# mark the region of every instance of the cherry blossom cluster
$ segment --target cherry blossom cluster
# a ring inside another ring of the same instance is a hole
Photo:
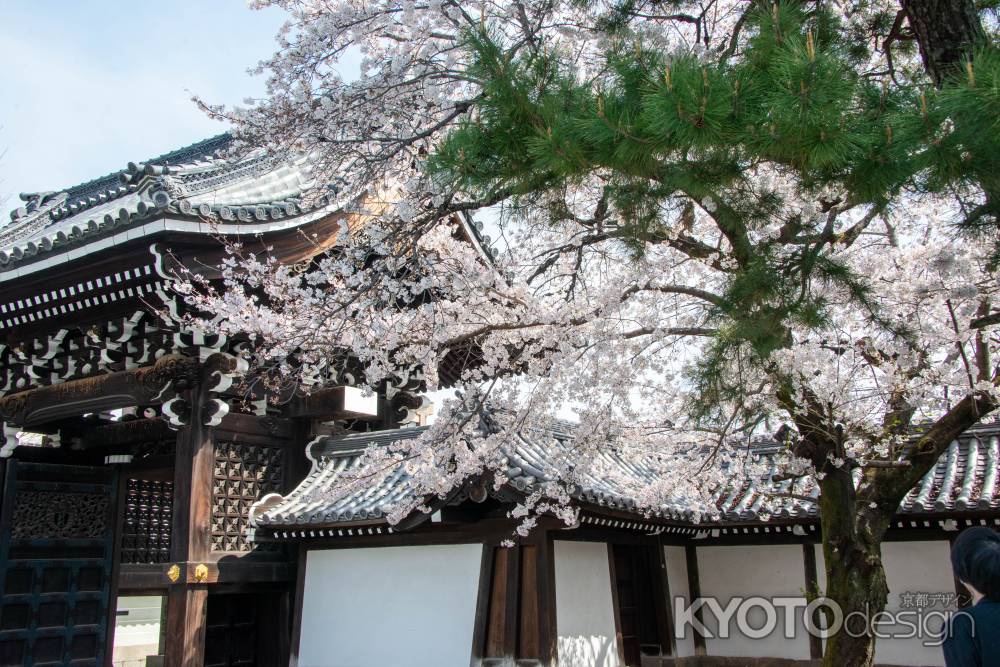
[[[1000,402],[995,368],[1000,342],[994,330],[974,325],[996,305],[998,284],[987,241],[955,236],[960,204],[952,197],[906,192],[892,208],[854,204],[844,192],[811,189],[775,167],[755,164],[748,173],[749,191],[719,193],[662,210],[663,229],[637,244],[619,236],[623,213],[602,200],[603,175],[583,180],[567,191],[546,194],[528,206],[502,193],[488,201],[444,190],[424,172],[425,161],[444,132],[474,112],[479,83],[468,75],[469,57],[460,47],[462,31],[487,24],[505,44],[565,49],[586,68],[599,66],[603,34],[594,26],[612,3],[284,0],[292,16],[278,54],[261,67],[270,73],[268,98],[243,110],[211,109],[234,122],[247,145],[315,153],[318,171],[349,201],[335,245],[307,265],[289,265],[233,245],[219,285],[191,278],[181,289],[195,310],[214,314],[210,327],[251,338],[256,369],[274,385],[362,384],[384,391],[416,378],[430,392],[450,382],[461,394],[444,402],[434,425],[420,437],[367,451],[358,469],[346,472],[332,496],[344,497],[391,475],[407,474],[411,491],[383,508],[392,522],[432,506],[471,480],[488,479],[495,490],[519,480],[525,492],[512,514],[526,531],[544,513],[573,524],[578,501],[607,503],[663,517],[716,518],[723,498],[748,483],[759,484],[758,510],[761,516],[810,502],[810,492],[830,469],[905,461],[911,429],[936,421],[966,395],[987,395]],[[778,212],[746,234],[752,251],[776,258],[801,252],[805,243],[862,278],[868,294],[865,304],[841,284],[819,278],[803,280],[797,288],[824,305],[824,321],[816,326],[784,321],[788,342],[761,359],[749,343],[732,345],[719,373],[740,390],[704,407],[698,365],[732,326],[721,313],[725,291],[740,267],[716,219],[719,208],[765,192],[781,201]],[[647,21],[637,28],[647,43],[719,54],[736,43],[741,2],[718,2],[695,20]],[[844,446],[821,461],[801,457],[779,440],[776,455],[760,456],[761,445],[808,410],[819,411]],[[510,463],[525,439],[549,443],[548,469],[526,472]],[[353,51],[362,54],[361,78],[347,82],[337,72],[337,61]],[[788,233],[790,222],[814,232],[810,239]],[[593,231],[598,210],[608,223],[600,234]],[[601,498],[581,498],[584,489],[603,489]]]

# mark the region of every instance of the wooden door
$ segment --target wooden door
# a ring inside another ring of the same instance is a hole
[[[481,667],[536,667],[553,664],[555,653],[555,640],[553,636],[554,604],[549,554],[551,542],[543,542],[509,547],[485,545],[480,578],[480,588],[473,648],[472,664]]]
[[[289,615],[288,594],[284,591],[267,591],[258,593],[210,593],[208,597],[205,644],[205,667],[266,667],[288,663],[288,641]]]
[[[665,611],[664,589],[658,560],[655,548],[646,546],[615,544],[612,548],[613,560],[613,573],[615,580],[616,613],[625,663],[629,667],[640,667],[642,655],[666,655],[669,650],[664,633],[663,619]]]
[[[7,461],[0,515],[0,667],[56,665],[103,666],[107,654],[115,539],[116,472],[113,468],[29,463]]]

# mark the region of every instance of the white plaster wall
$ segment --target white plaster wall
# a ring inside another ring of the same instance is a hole
[[[882,545],[883,560],[889,589],[887,612],[898,612],[903,609],[901,594],[908,593],[954,594],[955,590],[950,561],[950,547],[946,540],[934,541],[888,542]],[[889,639],[881,638],[876,641],[876,662],[897,665],[918,665],[927,666],[944,664],[942,651],[939,646],[928,646],[923,643],[928,639],[919,637],[907,638],[894,637]],[[941,626],[936,613],[925,617],[925,628],[931,631],[939,631]],[[939,612],[944,610],[941,605],[925,607],[924,611]],[[897,626],[896,631],[908,631],[905,627]],[[882,626],[886,631],[892,626]],[[915,611],[911,606],[907,611]]]
[[[825,564],[822,545],[818,543],[814,545],[817,574],[817,583],[819,591],[825,591],[826,587],[826,575]]]
[[[299,667],[373,667],[377,665],[406,665],[410,667],[441,667],[467,665],[470,659],[482,552],[482,544],[373,548],[309,551],[307,555],[299,659]]]
[[[798,597],[804,608],[805,574],[801,545],[764,545],[760,546],[727,546],[701,547],[697,549],[700,590],[703,597],[715,597],[723,608],[735,597]],[[707,654],[717,656],[748,657],[774,657],[809,659],[809,642],[800,611],[794,614],[794,638],[785,638],[785,609],[778,608],[776,629],[768,636],[758,639],[739,634],[734,613],[729,638],[708,638],[706,642]],[[703,608],[706,626],[713,635],[717,635],[718,626],[708,608]],[[756,608],[749,613],[750,624],[756,628],[764,624],[764,616]]]
[[[603,543],[556,541],[554,545],[557,643],[560,667],[619,667],[607,545]]]
[[[666,603],[673,619],[675,599],[681,598],[685,606],[690,605],[690,595],[688,583],[688,574],[684,547],[676,546],[664,546],[664,552],[667,574],[668,586],[671,599]],[[684,657],[693,656],[695,651],[693,633],[688,629],[684,638],[675,637],[677,657]]]

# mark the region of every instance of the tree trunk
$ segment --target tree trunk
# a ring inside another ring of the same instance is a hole
[[[856,505],[856,494],[849,470],[845,467],[828,472],[821,484],[821,522],[824,558],[827,581],[825,595],[840,607],[845,626],[827,639],[822,663],[823,667],[869,667],[874,663],[875,641],[869,621],[875,614],[884,610],[888,599],[888,588],[881,557],[881,541],[891,518],[868,509],[859,515]]]
[[[977,45],[988,41],[975,0],[900,0],[901,6],[918,44],[926,71],[936,87],[941,87],[944,81],[951,77],[963,76],[961,71],[971,58],[973,50]],[[1000,189],[996,178],[982,177],[979,183],[987,201],[968,222],[975,223],[992,215],[994,232],[1000,224]],[[1000,240],[994,243],[991,262],[1000,262]],[[974,152],[971,159],[978,159]]]
[[[969,57],[972,48],[986,38],[974,0],[901,0],[901,6],[917,40],[926,71],[936,85],[940,86],[944,79],[961,71]]]
[[[876,638],[871,634],[870,618],[884,610],[887,602],[888,590],[879,547],[875,544],[874,549],[858,548],[846,553],[843,558],[827,560],[827,597],[839,603],[846,625],[838,632],[827,639],[822,663],[823,667],[870,667],[874,662]]]

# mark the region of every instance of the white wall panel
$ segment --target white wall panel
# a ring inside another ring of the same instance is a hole
[[[607,543],[556,541],[554,545],[556,607],[559,663],[560,667],[619,667],[617,648]]]
[[[668,601],[668,608],[673,619],[675,599],[681,598],[686,606],[690,604],[690,595],[688,581],[688,573],[685,552],[685,548],[681,546],[664,546],[664,552],[667,572],[669,593],[672,599]],[[676,638],[677,657],[684,657],[693,656],[695,651],[693,633],[688,629],[684,638]]]
[[[697,549],[700,589],[703,597],[714,597],[724,609],[734,597],[798,597],[804,607],[805,578],[802,545],[764,545],[759,546],[731,546],[701,547]],[[809,659],[809,643],[800,611],[794,613],[794,638],[785,638],[785,608],[776,611],[776,629],[766,637],[752,638],[739,633],[736,621],[738,614],[733,615],[728,638],[708,638],[706,642],[707,654],[717,656],[748,657],[774,657]],[[758,609],[752,609],[748,615],[752,628],[764,627],[766,619]],[[712,618],[712,614],[705,607],[705,624],[713,634],[718,634],[718,626]]]
[[[409,667],[444,667],[469,665],[471,652],[482,551],[481,544],[374,548],[309,551],[307,555],[300,646],[299,667],[375,667],[385,665],[405,665]]]
[[[950,546],[945,540],[935,541],[888,542],[882,545],[883,560],[889,589],[887,609],[890,613],[904,611],[912,615],[906,622],[915,622],[921,629],[920,636],[905,638],[899,634],[910,634],[910,629],[902,625],[880,627],[882,631],[896,635],[892,638],[878,638],[876,645],[876,662],[897,665],[944,665],[941,647],[924,643],[936,641],[933,637],[926,637],[941,629],[940,614],[944,609],[940,604],[922,608],[918,616],[916,604],[909,604],[905,608],[903,595],[907,593],[954,594],[955,590],[950,560]]]

